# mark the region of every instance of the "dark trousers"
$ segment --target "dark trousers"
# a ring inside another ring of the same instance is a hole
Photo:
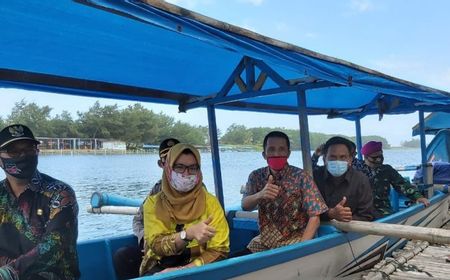
[[[119,280],[126,279],[135,278],[139,277],[139,271],[140,265],[142,261],[143,255],[140,248],[136,246],[137,247],[129,246],[125,246],[127,247],[122,247],[117,250],[113,256],[113,260],[115,269],[117,276]]]

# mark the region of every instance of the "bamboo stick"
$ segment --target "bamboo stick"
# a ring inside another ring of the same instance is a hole
[[[136,215],[139,209],[139,207],[124,206],[103,206],[98,208],[94,208],[90,206],[88,207],[87,208],[87,212],[97,214],[115,214],[132,215]]]
[[[332,220],[331,223],[337,228],[343,231],[350,232],[356,232],[366,234],[386,236],[409,239],[413,239],[427,241],[431,243],[450,244],[450,230],[435,228],[428,228],[413,226],[372,222],[357,221],[343,222]]]

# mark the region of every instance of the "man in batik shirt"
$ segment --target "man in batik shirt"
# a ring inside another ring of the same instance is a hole
[[[410,199],[421,203],[425,205],[425,207],[429,206],[429,201],[419,192],[417,188],[412,185],[404,178],[391,166],[383,163],[384,160],[382,148],[382,142],[370,141],[364,145],[361,151],[364,156],[364,160],[366,164],[372,171],[373,175],[370,179],[373,192],[373,203],[376,211],[375,214],[376,218],[382,217],[393,213],[393,210],[390,201],[389,195],[391,186],[399,193],[403,194]]]
[[[5,171],[6,179],[0,182],[0,280],[9,279],[33,280],[46,279],[79,279],[78,259],[76,249],[78,208],[74,191],[66,184],[51,177],[37,171],[38,155],[39,151],[37,146],[39,142],[35,138],[29,128],[23,125],[18,124],[9,126],[0,131],[0,167]]]
[[[264,137],[262,157],[268,162],[268,166],[253,171],[250,175],[246,186],[243,191],[242,208],[249,211],[258,208],[260,234],[249,243],[248,248],[252,253],[304,241],[313,238],[320,224],[320,219],[319,215],[328,210],[311,176],[306,173],[301,169],[288,164],[287,160],[290,154],[290,142],[287,135],[278,131],[272,131]]]

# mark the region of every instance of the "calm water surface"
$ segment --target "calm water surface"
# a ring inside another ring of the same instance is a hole
[[[105,236],[131,234],[132,217],[124,215],[90,214],[86,210],[89,205],[91,194],[96,191],[120,194],[132,198],[138,198],[143,199],[156,181],[160,179],[162,170],[157,166],[157,155],[147,154],[143,155],[41,155],[39,159],[39,170],[44,173],[70,184],[75,190],[80,208],[79,219],[79,240],[86,240]],[[229,152],[221,152],[221,162],[224,190],[225,204],[229,206],[239,204],[241,198],[240,189],[242,185],[246,183],[249,174],[252,170],[266,165],[260,152]],[[420,163],[420,149],[394,149],[385,151],[385,162],[395,166],[415,164]],[[211,157],[211,153],[202,153],[202,169],[205,183],[209,191],[214,193],[214,188]],[[301,153],[297,151],[291,154],[289,161],[292,165],[301,166]],[[402,175],[412,176],[414,172],[406,172]],[[4,175],[1,171],[0,179],[4,179]]]

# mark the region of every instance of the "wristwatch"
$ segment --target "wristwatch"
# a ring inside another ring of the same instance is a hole
[[[192,240],[187,238],[187,234],[185,230],[184,230],[180,232],[180,237],[183,241],[187,242],[191,242]]]

